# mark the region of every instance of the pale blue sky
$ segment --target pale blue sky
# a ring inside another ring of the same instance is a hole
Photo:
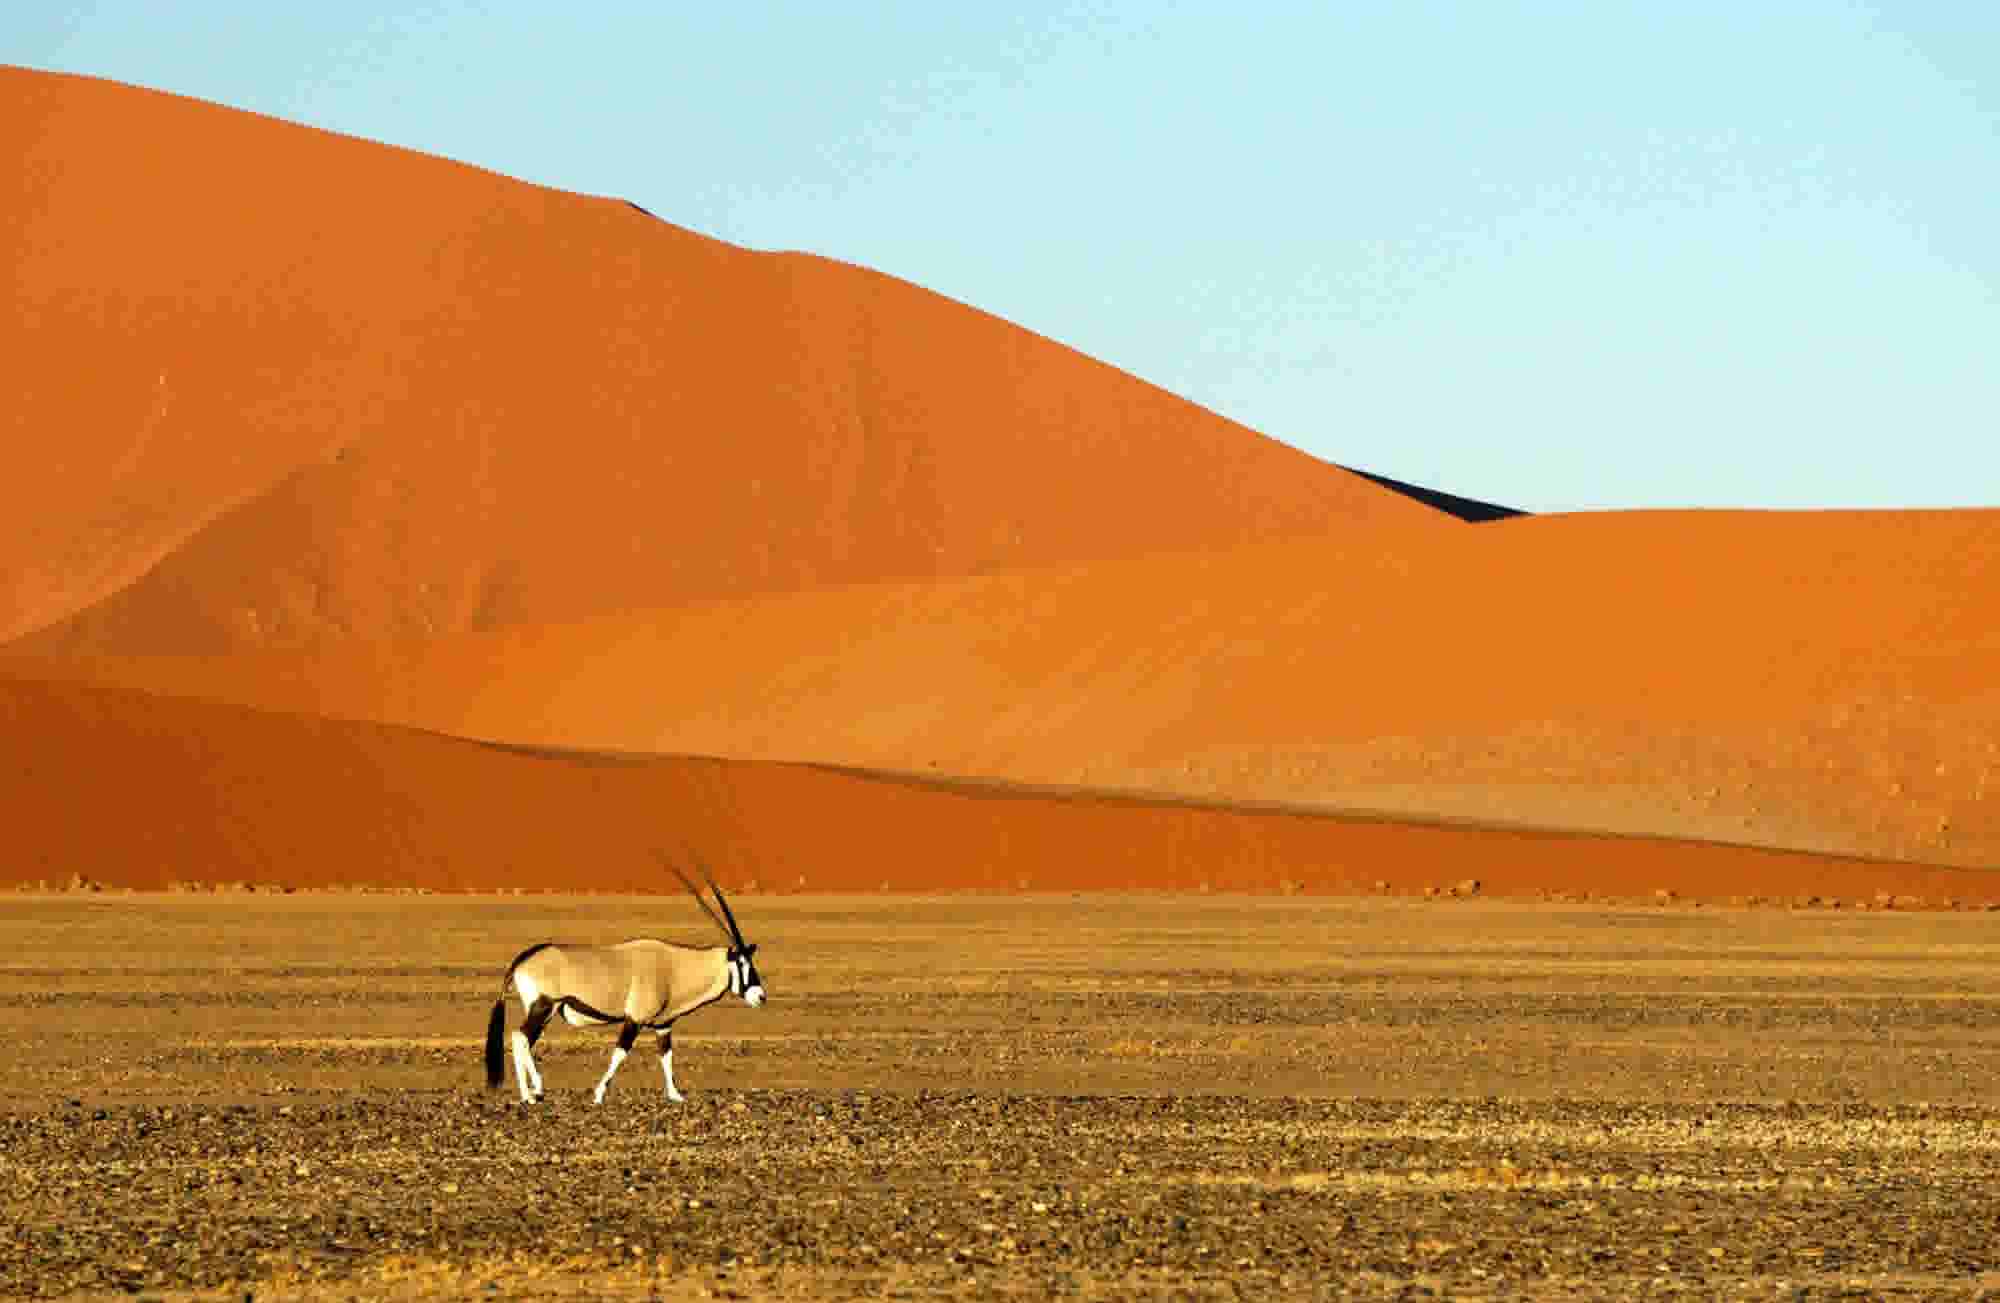
[[[1327,459],[1519,507],[2000,505],[2000,4],[1578,0],[1574,3],[590,4],[289,5],[150,2],[10,5],[0,17],[0,58],[154,86],[453,157],[537,182],[632,199],[665,219],[751,247],[805,249],[879,268],[1002,315]]]

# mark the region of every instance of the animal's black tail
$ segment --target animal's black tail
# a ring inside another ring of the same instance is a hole
[[[494,1003],[488,1022],[484,1054],[488,1089],[496,1088],[501,1084],[504,1066],[503,1036],[506,1018],[506,1002],[504,997]]]

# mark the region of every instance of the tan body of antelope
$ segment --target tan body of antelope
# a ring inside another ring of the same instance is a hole
[[[684,875],[680,875],[699,904],[725,935],[725,946],[694,947],[643,937],[604,947],[544,942],[524,950],[508,967],[488,1022],[485,1052],[488,1086],[497,1088],[504,1074],[505,1003],[510,990],[520,998],[524,1017],[510,1038],[517,1086],[523,1103],[541,1100],[545,1089],[532,1050],[551,1016],[558,1013],[573,1026],[618,1025],[621,1032],[609,1066],[592,1095],[599,1104],[643,1028],[657,1033],[666,1096],[677,1103],[684,1099],[674,1079],[672,1031],[676,1020],[731,993],[753,1007],[763,1004],[764,990],[754,963],[755,945],[744,940],[720,888],[708,882],[723,913],[719,918]]]

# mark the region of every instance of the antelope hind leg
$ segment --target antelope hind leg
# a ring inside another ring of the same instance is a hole
[[[522,1026],[513,1033],[512,1044],[518,1091],[522,1103],[537,1102],[543,1098],[544,1090],[542,1079],[532,1053],[533,1045],[539,1038],[555,1005],[546,997],[538,997],[532,1001]]]
[[[615,1074],[635,1042],[639,1031],[638,1023],[628,1020],[622,1026],[618,1042],[613,1052],[609,1067],[595,1088],[593,1099],[594,1104],[601,1104]]]

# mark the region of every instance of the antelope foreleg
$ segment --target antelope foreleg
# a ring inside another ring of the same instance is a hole
[[[618,1042],[613,1052],[609,1066],[594,1091],[593,1102],[601,1105],[613,1077],[635,1042],[639,1031],[639,1024],[628,1019],[622,1026]]]
[[[666,1098],[675,1103],[684,1102],[684,1097],[675,1084],[673,1069],[673,1044],[671,1026],[661,1030],[658,1038]]]

